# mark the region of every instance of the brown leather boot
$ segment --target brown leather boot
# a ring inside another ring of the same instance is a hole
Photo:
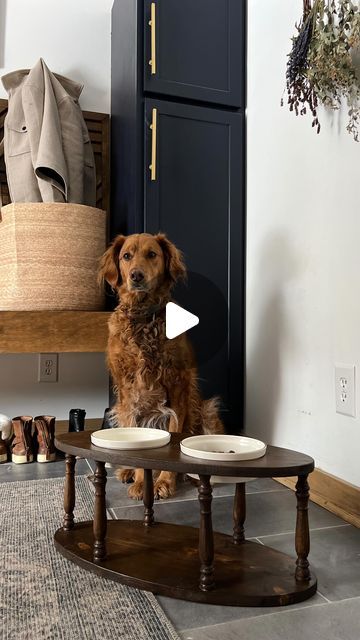
[[[37,462],[50,462],[55,460],[56,454],[54,441],[55,435],[55,422],[56,418],[53,416],[36,416],[34,419],[38,445]]]
[[[28,463],[33,461],[32,434],[32,417],[28,416],[21,416],[13,418],[12,422],[14,433],[14,438],[12,442],[12,461],[17,464]]]

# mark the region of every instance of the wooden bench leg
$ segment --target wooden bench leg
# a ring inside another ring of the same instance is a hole
[[[107,527],[106,504],[106,483],[107,475],[104,462],[96,461],[96,469],[93,482],[95,486],[95,506],[93,526],[94,544],[94,550],[93,554],[94,558],[94,562],[100,562],[106,558],[106,542],[105,542]]]
[[[310,540],[308,514],[309,486],[307,481],[308,475],[299,476],[296,486],[297,510],[296,530],[295,539],[295,546],[297,555],[295,576],[297,581],[302,582],[309,581],[311,577],[309,567],[308,556],[310,549]]]
[[[152,469],[144,469],[144,490],[143,494],[144,510],[144,518],[143,522],[145,526],[151,526],[154,522],[154,512],[153,508],[154,498],[154,491]]]
[[[63,530],[67,532],[71,531],[74,526],[74,515],[73,513],[75,505],[75,467],[76,459],[73,455],[66,453],[65,458],[66,471],[64,493],[64,509]]]
[[[234,524],[233,533],[233,540],[234,544],[242,544],[245,540],[245,531],[244,526],[246,515],[246,511],[245,482],[241,483],[236,483],[233,512],[233,520]]]
[[[214,551],[212,520],[211,508],[212,496],[212,488],[210,482],[210,476],[199,475],[200,485],[198,491],[198,496],[200,504],[200,519],[199,540],[200,574],[200,582],[199,586],[201,591],[208,591],[213,589],[215,585],[214,580],[214,569],[213,565]]]

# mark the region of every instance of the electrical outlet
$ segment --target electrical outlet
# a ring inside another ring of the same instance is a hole
[[[355,365],[335,365],[335,389],[336,411],[338,413],[354,417],[356,416],[355,409]]]
[[[38,367],[38,382],[58,382],[58,354],[54,353],[48,354],[39,354]]]

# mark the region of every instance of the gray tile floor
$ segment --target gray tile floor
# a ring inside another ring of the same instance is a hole
[[[287,607],[256,608],[242,607],[223,607],[186,602],[159,596],[158,601],[184,640],[231,640],[239,638],[273,640],[360,640],[360,530],[350,525],[316,505],[310,503],[311,552],[310,561],[317,575],[319,591],[314,597],[303,603]],[[295,498],[292,492],[270,479],[252,481],[247,484],[247,516],[246,527],[247,537],[285,552],[294,555]],[[196,489],[188,482],[179,482],[175,498],[155,503],[155,515],[158,520],[198,526],[198,507]],[[0,482],[63,476],[64,470],[64,460],[60,459],[50,464],[14,465],[10,463],[0,464]],[[141,518],[143,513],[142,505],[127,498],[127,487],[114,479],[112,469],[108,469],[107,504],[111,517]],[[213,511],[214,529],[226,533],[231,533],[231,510],[234,485],[217,485],[214,490]],[[83,460],[77,460],[76,473],[91,475],[94,463]]]

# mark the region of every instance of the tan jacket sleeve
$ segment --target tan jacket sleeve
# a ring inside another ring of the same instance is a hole
[[[28,130],[26,124],[22,104],[21,88],[16,88],[9,91],[9,108],[4,124],[4,150],[7,179],[11,201],[14,202],[37,202],[41,201],[41,196],[32,164]]]
[[[46,77],[44,91],[37,87],[28,83],[23,86],[22,93],[22,99],[25,119],[28,130],[33,169],[37,178],[42,201],[47,202],[67,202],[68,175],[62,144],[62,134],[56,101],[51,87],[46,86]]]

